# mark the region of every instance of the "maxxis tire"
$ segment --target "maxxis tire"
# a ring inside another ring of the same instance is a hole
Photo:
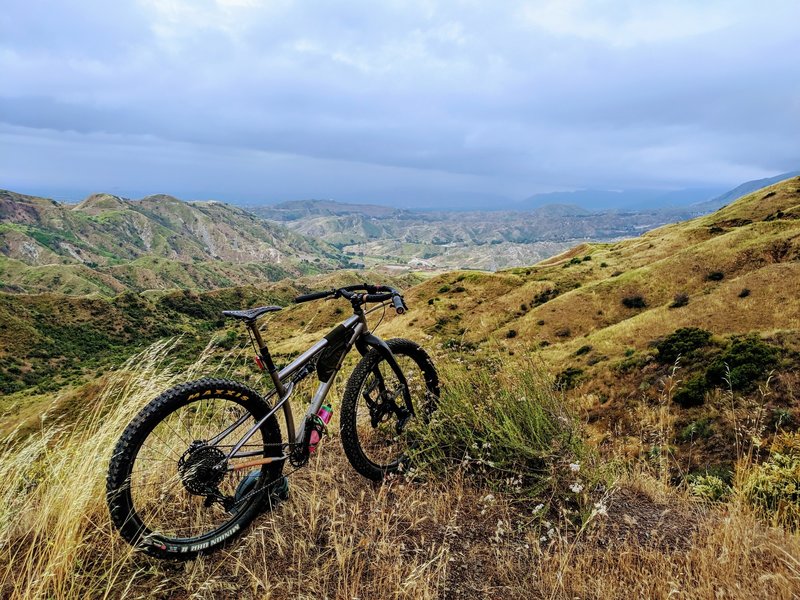
[[[236,381],[221,379],[204,378],[179,385],[164,392],[145,406],[126,428],[116,445],[109,466],[106,498],[112,522],[123,538],[132,545],[152,556],[184,560],[216,550],[233,539],[262,511],[262,503],[271,483],[281,476],[283,462],[279,461],[264,466],[258,485],[262,493],[256,493],[233,519],[209,534],[191,538],[192,542],[166,541],[166,537],[153,542],[147,538],[152,534],[136,512],[130,493],[130,478],[137,455],[142,445],[154,428],[176,410],[194,401],[197,396],[207,390],[230,392],[230,397],[224,398],[246,408],[256,420],[266,415],[271,408],[258,392]],[[281,444],[281,435],[277,421],[273,415],[260,429],[264,443]]]
[[[366,455],[360,446],[357,430],[357,411],[360,391],[367,377],[384,359],[378,350],[373,348],[362,358],[348,379],[343,397],[340,424],[340,432],[343,448],[350,463],[357,472],[366,478],[375,481],[382,481],[387,475],[401,470],[403,462],[387,468],[373,462]],[[393,354],[411,358],[417,365],[423,374],[431,406],[423,407],[415,407],[415,411],[426,410],[426,417],[435,409],[439,394],[439,382],[436,370],[427,352],[415,342],[401,338],[394,338],[386,341]]]

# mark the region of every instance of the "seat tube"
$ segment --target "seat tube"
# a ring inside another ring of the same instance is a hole
[[[264,343],[259,330],[255,322],[250,322],[248,326],[253,335],[254,339],[259,350],[259,356],[269,373],[279,397],[282,399],[286,392],[286,390],[278,375],[278,371],[273,361],[266,344]]]

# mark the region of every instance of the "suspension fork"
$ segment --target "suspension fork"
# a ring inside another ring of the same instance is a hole
[[[403,389],[403,396],[407,411],[410,416],[415,416],[413,405],[407,380],[394,355],[386,342],[373,334],[369,333],[360,337],[356,344],[358,350],[363,356],[367,353],[370,347],[375,348],[387,362],[394,373],[402,385]],[[387,392],[385,381],[377,366],[373,372],[378,380],[379,387],[382,394]]]

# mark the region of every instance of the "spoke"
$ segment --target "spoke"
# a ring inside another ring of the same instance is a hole
[[[184,405],[155,427],[138,453],[129,485],[134,505],[145,525],[156,535],[163,537],[194,537],[215,532],[242,512],[238,504],[232,508],[233,513],[228,513],[219,499],[213,501],[211,506],[203,506],[209,495],[191,493],[186,486],[190,479],[195,482],[192,488],[202,493],[207,480],[212,497],[217,493],[229,502],[235,497],[237,489],[246,478],[249,469],[225,471],[220,482],[214,486],[213,479],[206,479],[205,470],[216,464],[213,452],[193,463],[181,473],[176,469],[179,458],[190,461],[191,454],[186,452],[194,440],[212,440],[216,437],[230,435],[244,437],[243,427],[254,417],[250,412],[231,400],[224,398],[213,398]],[[263,456],[265,449],[263,434],[257,429],[254,436],[241,447],[241,453],[251,453],[250,457],[234,455],[228,462],[229,467]],[[236,443],[204,445],[227,455]],[[266,465],[255,465],[252,469],[265,469]]]

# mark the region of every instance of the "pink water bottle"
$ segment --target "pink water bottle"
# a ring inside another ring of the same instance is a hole
[[[332,406],[327,402],[325,405],[321,406],[316,416],[319,425],[321,423],[322,429],[327,426],[332,416]],[[316,447],[320,439],[320,434],[316,427],[310,434],[309,452],[312,453],[316,450]]]

